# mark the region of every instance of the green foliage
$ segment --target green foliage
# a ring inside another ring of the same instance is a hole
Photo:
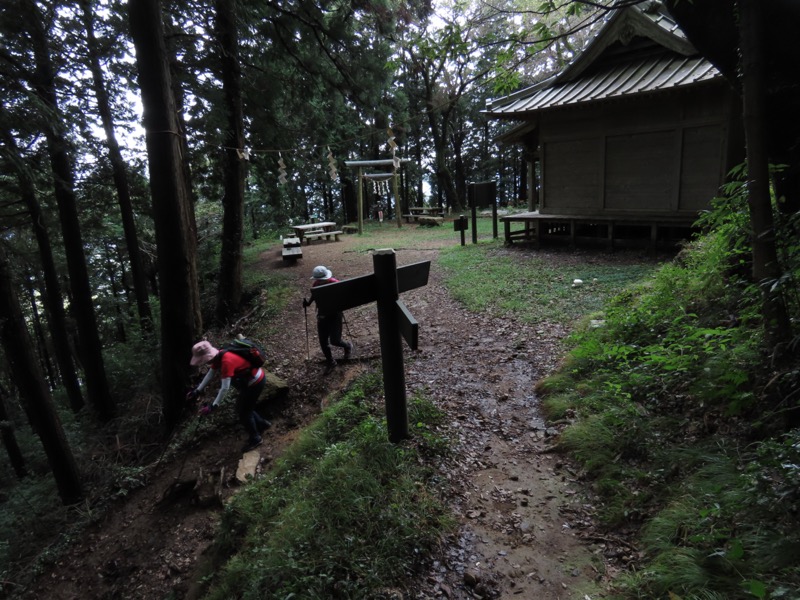
[[[642,525],[639,544],[643,558],[637,569],[616,582],[617,598],[794,598],[792,590],[800,589],[800,536],[798,532],[800,436],[797,429],[781,430],[781,411],[767,401],[766,389],[780,388],[784,411],[796,411],[797,369],[793,365],[776,374],[765,353],[760,312],[761,290],[749,281],[749,237],[742,185],[735,182],[702,220],[708,229],[646,283],[628,287],[610,301],[601,315],[603,326],[579,328],[572,337],[573,351],[558,374],[538,385],[548,417],[574,419],[559,442],[582,465],[603,501],[599,517],[607,526]],[[780,237],[787,275],[796,272],[791,236]],[[793,274],[777,282],[792,314],[799,312],[791,293]],[[782,432],[778,437],[759,437],[770,431]]]
[[[113,344],[107,347],[103,354],[109,385],[117,400],[125,406],[127,401],[130,397],[146,393],[152,389],[153,381],[153,374],[158,372],[158,362],[159,358],[158,344],[154,341],[158,333],[153,332],[146,333],[141,331],[138,321],[132,321],[127,329],[128,333],[126,341]],[[152,308],[157,314],[159,305],[155,304]]]
[[[63,550],[67,548],[76,530],[91,518],[88,505],[65,507],[61,504],[55,484],[49,472],[45,470],[41,475],[30,475],[15,485],[3,502],[0,516],[0,595],[9,594],[3,597],[13,597],[24,587],[28,577],[37,575],[54,564]]]
[[[215,554],[220,564],[215,570],[207,598],[287,598],[374,597],[379,589],[400,585],[449,525],[447,513],[431,485],[430,474],[420,469],[417,452],[438,452],[443,446],[435,432],[442,415],[424,398],[413,398],[410,413],[417,443],[390,444],[381,415],[379,378],[374,373],[361,379],[317,420],[283,456],[268,475],[245,488],[225,509]]]
[[[632,597],[661,597],[671,592],[683,598],[701,597],[710,590],[727,598],[767,597],[767,589],[771,598],[792,598],[787,593],[791,586],[797,584],[796,564],[800,551],[800,536],[792,523],[775,517],[786,510],[777,511],[761,494],[754,493],[751,478],[742,471],[741,460],[752,458],[748,453],[740,457],[736,450],[715,446],[688,459],[688,464],[697,465],[681,484],[681,491],[643,528],[642,539],[643,548],[651,558],[645,569],[619,582],[621,589],[636,590]],[[750,471],[762,471],[763,461],[750,462]]]
[[[726,283],[724,255],[710,261],[708,254],[716,251],[712,239],[710,244],[698,243],[694,248],[684,251],[679,261],[664,266],[646,286],[629,288],[610,302],[605,313],[605,326],[576,333],[573,340],[577,345],[572,355],[573,369],[583,373],[593,373],[603,386],[636,402],[652,404],[652,399],[671,393],[672,399],[663,399],[672,408],[676,398],[702,397],[704,402],[721,405],[729,412],[740,412],[752,402],[753,396],[748,385],[753,366],[759,362],[760,331],[752,326],[757,320],[753,301],[742,303],[734,292],[742,288]],[[706,260],[700,261],[697,252]]]

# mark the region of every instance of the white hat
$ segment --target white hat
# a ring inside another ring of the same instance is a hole
[[[324,266],[318,266],[313,269],[311,279],[317,280],[330,279],[332,276],[332,272]]]

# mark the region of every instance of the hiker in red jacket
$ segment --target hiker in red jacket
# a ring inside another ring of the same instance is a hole
[[[337,364],[332,355],[331,345],[339,347],[344,349],[343,359],[348,359],[351,355],[354,345],[350,342],[345,342],[341,340],[342,333],[343,313],[339,312],[327,315],[320,315],[317,309],[317,327],[320,346],[325,357],[328,368],[333,368]],[[312,272],[312,288],[321,285],[338,282],[333,276],[332,272],[324,266],[316,266]],[[303,298],[303,304],[304,308],[309,306],[314,301]]]
[[[200,341],[193,346],[192,351],[191,366],[199,367],[208,364],[209,369],[200,384],[187,395],[187,399],[193,400],[198,397],[219,371],[221,386],[215,398],[211,403],[204,403],[199,412],[201,416],[207,415],[218,406],[232,386],[238,390],[237,409],[239,419],[248,434],[248,440],[243,449],[244,453],[262,444],[261,433],[272,425],[255,410],[256,403],[266,384],[266,374],[262,368],[252,366],[249,361],[233,352],[217,349],[207,341]]]

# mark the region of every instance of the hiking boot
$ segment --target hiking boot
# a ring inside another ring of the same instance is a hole
[[[243,446],[242,451],[244,453],[248,452],[262,445],[263,441],[260,437],[257,441],[249,441]]]
[[[354,348],[354,344],[350,341],[344,351],[344,357],[342,357],[346,360],[350,358],[352,354],[352,352]]]
[[[325,364],[326,364],[325,372],[326,374],[330,372],[337,366],[337,362],[333,359],[329,360],[327,360]]]

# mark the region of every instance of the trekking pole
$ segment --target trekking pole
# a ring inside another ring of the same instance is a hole
[[[353,339],[353,337],[350,331],[349,324],[343,313],[342,312],[342,317],[347,333],[348,338]]]
[[[181,476],[189,455],[190,454],[184,450],[184,455],[179,468],[178,472],[174,478],[177,481]],[[187,437],[194,437],[197,432],[201,418],[201,417],[196,415],[194,418],[194,425],[191,430]]]
[[[179,430],[179,427],[176,425],[170,433],[158,458],[153,465],[153,469],[157,468],[161,463],[171,444]],[[199,422],[199,418],[196,418],[196,421],[193,428],[192,427],[191,435],[195,434],[198,427]],[[184,460],[185,463],[185,457]]]
[[[307,307],[304,302],[305,325],[306,341],[307,357],[307,361],[311,360],[310,359],[309,340],[308,323],[307,312]]]

